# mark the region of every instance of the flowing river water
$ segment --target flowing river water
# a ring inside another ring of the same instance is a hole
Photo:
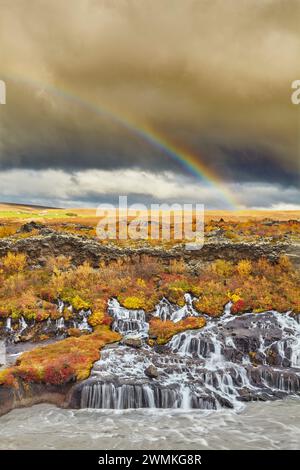
[[[289,398],[281,401],[261,403],[250,403],[242,410],[238,412],[226,409],[217,410],[191,410],[187,411],[154,409],[134,410],[97,410],[93,409],[69,410],[59,409],[49,405],[39,405],[26,409],[17,409],[0,418],[0,449],[95,449],[99,450],[112,449],[175,449],[179,450],[224,449],[300,449],[300,399]]]

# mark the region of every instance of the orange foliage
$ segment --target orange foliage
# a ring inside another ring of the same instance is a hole
[[[183,331],[191,329],[197,329],[201,328],[205,326],[206,322],[204,317],[188,317],[176,323],[169,320],[163,321],[157,318],[150,319],[150,326],[149,333],[150,337],[156,337],[156,344],[164,344],[168,342],[173,336]]]
[[[112,331],[106,326],[102,326],[93,333],[85,336],[68,338],[59,342],[35,349],[31,351],[23,353],[17,361],[15,366],[1,373],[0,378],[0,383],[10,385],[13,381],[12,377],[17,379],[18,377],[28,382],[39,382],[51,384],[61,384],[76,380],[82,380],[88,378],[92,366],[95,361],[99,359],[99,350],[108,343],[119,341],[121,337],[118,333]]]

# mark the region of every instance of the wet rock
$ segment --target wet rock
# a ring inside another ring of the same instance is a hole
[[[159,377],[159,373],[156,367],[152,365],[151,365],[147,367],[144,372],[147,377],[152,378],[157,378]]]
[[[141,338],[126,337],[122,340],[122,344],[123,344],[130,347],[135,348],[141,348],[142,346],[142,342]]]

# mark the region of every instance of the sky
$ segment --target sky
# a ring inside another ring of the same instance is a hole
[[[130,202],[151,203],[178,202],[198,202],[210,209],[230,208],[226,193],[242,208],[300,209],[299,166],[300,106],[291,103],[291,83],[300,77],[300,0],[63,0],[0,0],[0,78],[6,82],[6,104],[0,106],[0,201],[52,205],[57,207],[94,206],[104,202],[116,203],[119,195],[127,195]],[[213,183],[193,173],[168,152],[141,136],[140,130],[146,128],[191,156],[213,176]]]

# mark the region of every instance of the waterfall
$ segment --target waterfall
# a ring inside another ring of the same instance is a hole
[[[117,386],[112,383],[95,383],[90,385],[85,385],[82,392],[81,403],[81,408],[97,408],[118,409],[141,408],[151,408],[155,407],[155,398],[153,390],[147,385],[133,385],[129,384]]]
[[[56,320],[56,328],[59,330],[66,328],[65,327],[64,317],[60,317],[60,318]]]
[[[59,299],[58,300],[58,305],[57,309],[60,314],[62,314],[64,310],[65,305],[63,301]]]
[[[6,319],[6,323],[5,327],[9,332],[13,331],[12,326],[12,321],[11,317],[9,317]]]
[[[21,316],[21,318],[19,320],[19,327],[20,325],[19,333],[23,332],[28,326],[23,316]]]
[[[167,299],[163,298],[156,307],[155,312],[154,310],[153,316],[160,318],[163,321],[170,320],[175,323],[189,316],[199,316],[199,314],[193,307],[193,302],[195,299],[188,293],[184,294],[185,305],[180,308],[177,306],[171,304]]]
[[[175,335],[167,345],[157,350],[144,344],[139,350],[122,345],[116,348],[108,348],[102,351],[100,360],[95,363],[89,380],[81,384],[81,407],[96,408],[176,408],[187,409],[191,408],[216,409],[223,407],[238,409],[244,406],[243,402],[254,400],[267,400],[284,397],[290,394],[300,395],[300,323],[291,315],[272,311],[259,314],[248,313],[238,316],[230,314],[231,305],[228,303],[221,318],[208,320],[204,328],[197,330],[189,330]],[[144,321],[141,311],[124,310],[113,301],[114,316],[117,328],[117,317],[122,318],[124,329],[127,322]],[[164,300],[154,312],[162,318],[170,318],[176,311]],[[153,377],[147,375],[146,371],[150,366],[158,372]]]
[[[92,329],[88,323],[88,319],[87,318],[83,318],[82,322],[78,325],[78,329],[82,331],[90,331],[91,333]]]
[[[146,321],[145,316],[145,312],[142,310],[129,310],[123,307],[121,307],[117,299],[111,299],[108,303],[108,312],[113,316],[114,320],[113,326],[113,330],[117,331],[126,336],[129,335],[133,335],[143,337],[147,337],[148,335],[149,325]]]

